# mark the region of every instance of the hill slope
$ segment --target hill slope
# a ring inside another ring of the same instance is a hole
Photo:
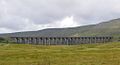
[[[0,36],[9,36],[7,37],[16,36],[25,36],[23,37],[30,36],[37,36],[50,37],[54,37],[69,36],[110,36],[111,35],[116,36],[120,36],[120,19],[115,19],[113,20],[101,23],[94,25],[83,26],[71,28],[57,28],[47,29],[36,31],[21,32],[6,34],[1,34]]]

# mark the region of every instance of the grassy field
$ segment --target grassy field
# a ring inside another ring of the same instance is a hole
[[[0,65],[120,65],[120,43],[107,43],[105,44],[87,44],[77,45],[69,46],[65,45],[64,47],[64,45],[58,46],[49,46],[33,45],[16,44],[0,44]]]

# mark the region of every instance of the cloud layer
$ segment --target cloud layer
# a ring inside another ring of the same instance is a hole
[[[109,20],[115,18],[119,18],[120,16],[120,3],[119,5],[120,0],[0,0],[0,33],[14,32],[19,31],[37,30],[46,28],[59,27],[57,28],[66,27],[71,27],[88,24],[97,23],[102,21]]]

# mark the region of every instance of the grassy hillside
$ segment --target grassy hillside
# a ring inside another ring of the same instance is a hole
[[[0,65],[120,65],[120,43],[109,43],[105,44],[89,44],[70,46],[47,46],[31,45],[14,44],[0,44]]]
[[[36,31],[21,32],[8,34],[4,34],[0,35],[0,36],[4,36],[8,37],[15,36],[13,37],[18,36],[20,37],[21,35],[23,37],[28,36],[26,37],[31,36],[35,36],[50,37],[48,36],[53,37],[57,37],[55,36],[59,37],[63,36],[61,37],[66,36],[115,36],[119,37],[120,35],[120,19],[115,19],[113,20],[101,23],[94,25],[83,26],[71,28],[57,28],[47,29]]]

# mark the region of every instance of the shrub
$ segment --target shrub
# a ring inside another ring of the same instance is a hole
[[[6,40],[4,38],[0,38],[0,42],[4,42]]]

